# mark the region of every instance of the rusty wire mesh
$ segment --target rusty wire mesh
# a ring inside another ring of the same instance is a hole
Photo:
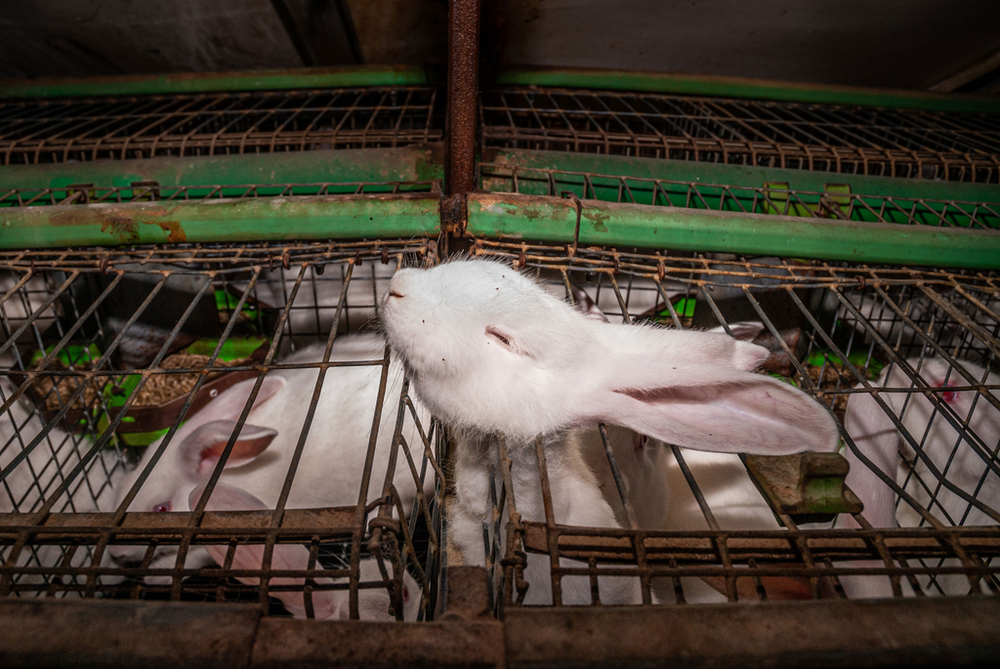
[[[507,88],[482,92],[480,118],[483,142],[486,147],[580,152],[825,171],[867,175],[993,183],[1000,181],[1000,127],[990,115],[927,112],[799,103],[563,89]]]
[[[434,242],[385,240],[352,244],[319,243],[175,246],[170,248],[18,251],[4,253],[0,278],[1,377],[0,385],[0,597],[87,597],[269,602],[271,613],[310,617],[385,616],[425,618],[432,609],[438,552],[435,486],[444,485],[436,459],[441,430],[410,401],[401,371],[390,363],[380,336],[372,331],[380,285],[400,264],[417,265],[434,260]],[[223,484],[241,487],[246,479],[222,469],[257,416],[240,397],[240,416],[227,424],[218,461],[204,461],[194,478],[213,492],[182,508],[177,498],[150,488],[179,480],[175,456],[185,445],[182,421],[193,420],[242,381],[253,397],[275,376],[301,387],[302,405],[287,407],[290,424],[275,424],[277,440],[253,466],[267,475],[254,485],[263,506],[230,504]],[[355,415],[329,415],[358,392],[371,400]],[[353,474],[347,484],[321,478],[338,468]],[[224,557],[206,560],[205,546],[220,546]],[[265,552],[249,564],[243,557],[255,545]],[[339,382],[362,384],[351,391],[339,388]],[[135,464],[145,447],[147,459]]]
[[[585,437],[585,455],[619,521],[617,528],[574,528],[546,515],[523,516],[513,499],[509,458],[501,439],[483,533],[498,611],[521,603],[539,582],[526,577],[532,555],[543,555],[552,593],[567,579],[588,579],[592,603],[598,601],[601,580],[615,575],[639,580],[645,603],[697,603],[763,599],[845,597],[845,591],[876,596],[999,594],[1000,540],[1000,375],[1000,287],[994,274],[885,267],[854,267],[836,263],[700,255],[675,257],[590,249],[574,249],[478,240],[474,253],[508,260],[549,282],[554,290],[568,295],[571,284],[584,288],[612,321],[661,323],[676,327],[721,328],[736,334],[749,321],[764,324],[754,341],[772,351],[764,368],[803,389],[832,410],[842,431],[842,451],[858,466],[882,473],[876,487],[895,501],[894,522],[872,525],[861,512],[850,516],[861,528],[832,527],[830,508],[790,508],[776,487],[753,475],[744,456],[704,453],[659,444],[654,460],[670,486],[666,520],[661,526],[643,525],[645,497],[628,480],[640,458],[629,434]],[[843,428],[852,397],[876,398],[878,414],[900,441],[896,465],[879,465],[859,427]],[[558,450],[537,449],[538,470]],[[542,477],[546,514],[553,506],[549,483]],[[624,475],[624,493],[614,482]]]
[[[477,183],[483,191],[562,197],[572,194],[580,198],[624,203],[758,214],[949,227],[1000,228],[1000,202],[974,202],[869,194],[852,192],[850,184],[836,184],[823,191],[811,191],[789,188],[788,183],[773,183],[750,187],[692,181],[639,178],[551,169],[538,169],[481,162],[477,167]]]
[[[7,251],[0,254],[4,269],[0,308],[3,362],[0,515],[0,586],[6,596],[156,598],[270,602],[274,615],[285,611],[276,594],[346,589],[364,602],[366,589],[395,590],[404,564],[432,603],[437,572],[445,561],[444,539],[441,472],[448,466],[446,431],[422,417],[401,386],[366,405],[367,421],[380,409],[389,447],[399,443],[395,468],[419,485],[411,509],[401,509],[399,481],[367,470],[356,481],[370,489],[366,500],[311,510],[296,506],[293,491],[303,469],[282,469],[282,498],[267,511],[226,511],[208,507],[175,514],[131,508],[119,498],[138,451],[125,419],[139,415],[114,392],[126,379],[191,376],[207,386],[222,370],[254,381],[298,368],[336,373],[345,363],[297,360],[301,348],[367,331],[375,320],[378,290],[398,264],[419,265],[437,261],[433,241],[169,246],[126,249]],[[670,495],[670,525],[647,528],[628,519],[645,517],[636,500],[617,492],[613,474],[629,475],[624,453],[610,466],[600,434],[589,435],[590,461],[619,520],[618,527],[582,528],[534,517],[514,518],[501,467],[482,529],[499,613],[525,593],[521,570],[528,554],[574,560],[550,563],[549,578],[586,577],[595,585],[612,574],[640,580],[648,603],[844,596],[843,580],[873,573],[897,595],[996,593],[999,545],[997,487],[997,383],[1000,289],[993,274],[724,256],[662,256],[607,250],[563,248],[478,240],[472,253],[499,257],[538,275],[562,295],[570,284],[582,287],[609,318],[695,328],[728,327],[759,319],[765,327],[755,341],[773,351],[767,367],[828,405],[841,423],[854,395],[873,396],[876,387],[899,417],[910,450],[883,482],[895,495],[899,528],[870,527],[863,513],[853,515],[864,529],[830,528],[830,514],[789,511],[771,489],[752,476],[743,460],[656,445]],[[202,317],[205,295],[218,321],[214,342],[266,335],[263,357],[233,363],[214,360],[168,369],[159,364],[173,347],[191,345],[194,334],[183,325]],[[237,550],[248,545],[308,547],[308,566],[289,570],[276,563],[248,571],[233,564]],[[910,422],[898,397],[925,396],[932,422],[947,421],[955,434],[948,444]],[[227,546],[227,564],[187,567],[176,553],[221,544]],[[143,313],[182,311],[146,350],[126,334],[143,326],[145,340],[158,330]],[[377,371],[388,368],[382,351],[351,363]],[[138,562],[111,560],[111,548],[139,547]],[[971,455],[982,465],[969,479],[952,464]],[[955,396],[979,392],[972,415],[961,413]],[[388,570],[380,578],[360,569],[373,554]],[[172,307],[149,297],[157,290],[182,295]],[[315,426],[304,420],[296,428],[304,446]],[[942,381],[930,374],[941,361],[954,372]],[[842,430],[845,448],[862,452],[850,430]],[[608,442],[613,454],[622,432],[609,425]],[[270,577],[267,588],[235,578]],[[133,279],[146,286],[139,292],[123,292]],[[420,430],[408,432],[402,424],[418,417]],[[902,379],[889,376],[892,370],[910,370]],[[735,489],[739,504],[726,500]]]
[[[31,189],[19,188],[0,191],[0,207],[15,207],[164,201],[171,202],[228,198],[286,197],[329,195],[396,194],[441,191],[440,181],[374,182],[337,182],[315,183],[176,186],[164,186],[148,181],[140,181],[127,186],[109,186],[77,185],[73,186]]]
[[[355,148],[395,147],[441,140],[444,116],[434,88],[403,87],[193,94],[184,95],[12,101],[0,103],[0,164],[8,165],[171,156],[197,156]]]

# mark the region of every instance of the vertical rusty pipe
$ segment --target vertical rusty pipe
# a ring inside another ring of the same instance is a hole
[[[478,80],[480,0],[450,0],[449,7],[448,109],[449,152],[448,171],[448,193],[453,199],[453,206],[464,212],[463,196],[474,189],[474,181]],[[459,220],[464,220],[464,215],[460,214]]]

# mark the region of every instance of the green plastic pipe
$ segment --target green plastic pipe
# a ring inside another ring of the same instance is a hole
[[[1000,269],[1000,232],[892,224],[839,221],[601,202],[589,200],[582,202],[578,244],[762,255],[847,261],[857,263],[885,263],[990,269]],[[571,199],[522,195],[477,193],[468,196],[468,235],[571,244],[576,230],[577,210]]]
[[[199,73],[177,73],[158,75],[87,78],[71,78],[27,80],[17,79],[0,80],[0,98],[41,98],[194,93],[228,91],[240,91],[392,86],[424,86],[428,84],[427,75],[422,68],[406,66],[355,66],[339,68],[319,68]]]
[[[6,189],[39,190],[86,183],[99,187],[129,186],[136,181],[155,181],[161,186],[229,185],[352,182],[430,181],[444,178],[442,144],[379,149],[326,150],[197,157],[163,157],[140,159],[0,166],[0,197]]]
[[[117,204],[66,205],[0,208],[0,249],[43,248],[78,246],[106,246],[184,242],[228,242],[327,239],[393,238],[437,235],[440,231],[440,206],[438,197],[425,194],[406,195],[348,195],[227,199],[181,202],[152,202]]]
[[[886,177],[791,169],[720,164],[716,163],[564,152],[520,150],[487,150],[483,162],[510,167],[607,175],[612,178],[625,177],[760,188],[769,183],[787,183],[790,190],[823,192],[829,184],[850,184],[852,193],[882,197],[985,203],[1000,203],[1000,185]]]
[[[498,85],[511,85],[627,91],[720,97],[748,98],[768,100],[936,111],[966,112],[996,114],[1000,113],[1000,101],[994,96],[981,96],[835,86],[728,77],[688,75],[648,72],[589,69],[553,69],[519,68],[502,71],[495,80]]]

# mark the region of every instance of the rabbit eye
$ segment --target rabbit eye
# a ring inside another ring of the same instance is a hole
[[[513,352],[518,352],[515,347],[511,337],[492,326],[487,326],[485,333],[489,337],[496,341],[505,348]]]
[[[153,506],[151,510],[156,513],[169,512],[171,509],[171,504],[168,500],[168,502],[157,504]]]

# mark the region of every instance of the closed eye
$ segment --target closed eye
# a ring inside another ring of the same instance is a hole
[[[520,355],[528,354],[520,348],[511,336],[505,333],[493,326],[487,326],[485,332],[486,335],[495,341],[507,350]]]

